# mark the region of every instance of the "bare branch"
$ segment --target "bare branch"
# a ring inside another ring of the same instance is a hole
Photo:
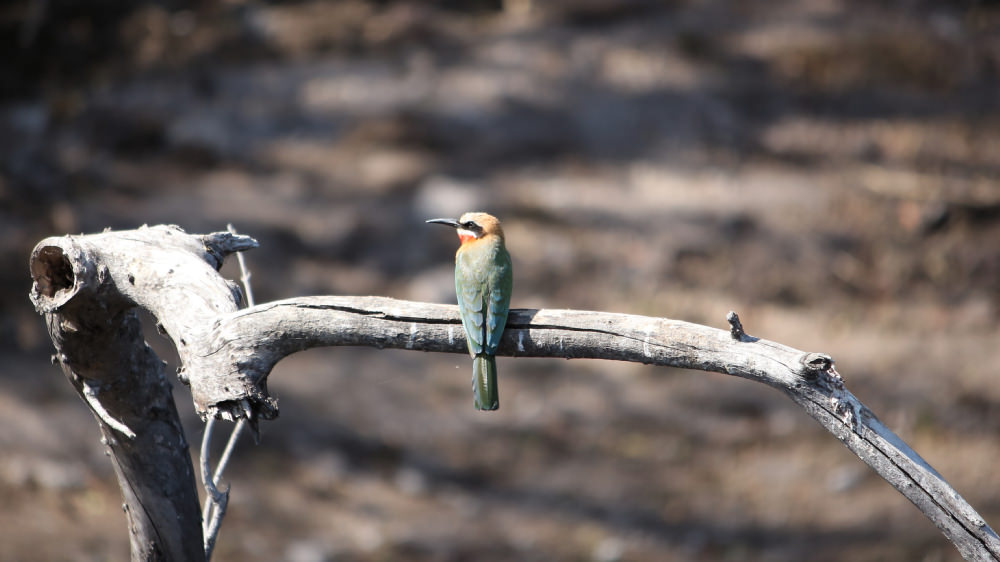
[[[289,354],[316,346],[359,345],[423,351],[467,353],[461,322],[456,306],[394,300],[380,297],[306,297],[267,303],[237,311],[239,296],[215,272],[218,250],[206,251],[205,244],[217,243],[218,235],[199,237],[160,227],[136,231],[44,240],[33,253],[32,272],[38,263],[49,264],[47,276],[37,276],[33,296],[40,312],[60,309],[83,284],[108,288],[106,300],[122,299],[149,309],[160,321],[177,346],[197,411],[206,417],[269,419],[277,414],[277,405],[267,392],[266,380],[276,362]],[[718,372],[753,380],[780,389],[916,505],[968,559],[1000,559],[1000,539],[983,519],[944,479],[847,390],[829,355],[808,353],[778,343],[747,336],[734,314],[728,331],[669,319],[585,311],[516,309],[511,311],[497,355],[528,357],[599,358]],[[58,255],[67,256],[67,265],[59,267]],[[142,430],[129,423],[141,438]]]
[[[224,492],[218,490],[217,485],[218,475],[213,478],[210,466],[210,452],[212,439],[216,422],[216,418],[209,418],[206,423],[200,454],[201,477],[206,493],[202,516],[205,558],[210,560],[228,503],[229,489]],[[224,463],[228,461],[229,445],[223,461],[220,461],[220,467],[224,467]],[[229,444],[234,443],[237,434],[235,430],[231,435]]]
[[[252,275],[246,264],[246,261],[241,251],[236,254],[241,273],[241,281],[245,293],[247,306],[251,307],[255,305],[255,301],[250,283]],[[239,235],[231,223],[227,225],[228,232],[235,236]],[[243,248],[247,249],[251,248]]]
[[[214,474],[210,470],[210,451],[215,419],[210,417],[207,421],[201,451],[201,459],[202,479],[206,492],[202,518],[203,522],[205,557],[210,561],[228,504],[229,487],[224,494],[218,490],[218,485],[234,450],[239,437],[248,421],[254,417],[248,403],[242,401],[246,417],[239,419],[232,431]],[[251,274],[240,250],[249,249],[250,245],[242,245],[236,249],[241,273],[241,277],[248,307],[255,304],[250,282]],[[238,241],[238,234],[232,224],[227,224],[227,231]]]
[[[214,473],[212,476],[217,485],[227,466],[239,437],[247,422],[247,418],[240,418],[231,434]]]
[[[210,456],[212,439],[216,422],[215,418],[209,418],[206,422],[200,452],[200,473],[203,485],[206,492],[206,500],[204,504],[202,519],[203,529],[207,528],[208,522],[211,516],[213,501],[221,495],[216,486],[214,481],[211,476]]]
[[[145,343],[134,306],[115,287],[109,273],[116,266],[95,255],[89,243],[79,244],[75,241],[90,237],[65,237],[56,244],[41,243],[32,254],[30,269],[35,282],[30,297],[44,317],[57,352],[55,356],[71,384],[94,412],[103,436],[102,441],[111,459],[122,491],[133,560],[204,560],[197,490],[187,445],[162,362]]]

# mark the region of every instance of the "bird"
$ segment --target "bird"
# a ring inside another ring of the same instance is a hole
[[[495,355],[506,324],[513,285],[513,272],[511,258],[505,246],[505,237],[498,218],[483,212],[467,212],[458,219],[430,219],[425,222],[443,224],[455,228],[461,243],[455,258],[455,284],[459,310],[465,332],[468,349],[473,359],[473,377],[474,405],[477,410],[498,410],[499,398]]]

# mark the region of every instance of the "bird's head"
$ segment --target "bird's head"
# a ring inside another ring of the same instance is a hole
[[[482,212],[467,212],[461,216],[458,220],[452,219],[430,219],[425,222],[444,224],[455,228],[460,239],[463,244],[490,235],[495,235],[503,240],[504,236],[499,220],[493,216]]]

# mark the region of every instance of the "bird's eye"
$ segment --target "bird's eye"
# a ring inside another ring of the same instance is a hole
[[[475,222],[471,221],[467,221],[461,225],[463,229],[474,231],[478,229],[479,228],[477,224]]]

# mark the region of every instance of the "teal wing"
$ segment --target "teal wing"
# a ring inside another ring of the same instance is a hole
[[[483,344],[486,340],[484,316],[484,285],[474,272],[466,271],[457,266],[455,279],[458,304],[460,313],[467,338],[467,343],[470,355],[474,357],[483,352]]]
[[[495,261],[496,265],[492,270],[488,284],[490,288],[488,298],[484,299],[486,303],[485,343],[484,347],[489,354],[495,354],[504,330],[510,306],[510,300],[512,292],[512,266],[509,254],[505,249],[501,248]]]
[[[512,268],[509,253],[501,247],[486,255],[475,255],[468,252],[459,255],[455,273],[456,291],[459,308],[467,338],[470,355],[474,356],[483,353],[494,355],[498,346],[506,323],[512,287]]]

